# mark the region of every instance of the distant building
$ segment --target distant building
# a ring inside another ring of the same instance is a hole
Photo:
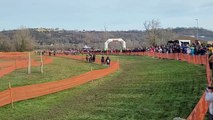
[[[202,43],[212,44],[213,42],[213,38],[202,36],[199,37],[198,40],[194,37],[188,36],[180,36],[175,39],[177,40],[190,40],[192,44],[193,43],[196,43],[194,42],[200,41]]]
[[[46,30],[43,28],[37,28],[37,31],[40,32],[44,32]]]
[[[53,29],[55,28],[44,28],[40,27],[42,28],[37,28],[37,31],[40,32],[46,32],[55,31],[59,31],[59,28]]]
[[[207,41],[207,44],[211,44],[212,46],[213,42],[213,41]]]
[[[195,43],[196,39],[195,37],[184,36],[180,36],[175,39],[177,40],[190,40],[191,43]]]

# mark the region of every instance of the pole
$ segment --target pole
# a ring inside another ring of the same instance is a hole
[[[198,41],[198,19],[195,19],[197,24],[197,29],[196,34],[196,38]]]
[[[120,70],[120,61],[118,57],[117,62],[118,66],[119,64],[118,70]]]
[[[43,72],[43,63],[42,52],[40,56],[41,62],[41,68],[40,69],[42,74]]]
[[[94,70],[93,69],[92,64],[91,67],[90,71]]]
[[[11,101],[12,108],[14,108],[13,99],[13,97],[11,85],[9,81],[9,88]]]
[[[31,72],[31,60],[30,53],[29,51],[29,55],[28,66],[28,74],[32,73]]]
[[[17,68],[17,59],[15,59],[15,71]]]

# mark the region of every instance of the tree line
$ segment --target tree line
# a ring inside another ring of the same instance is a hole
[[[8,52],[13,51],[17,51],[21,52],[26,51],[31,51],[33,50],[35,45],[35,41],[31,34],[30,33],[29,29],[19,29],[21,30],[16,30],[8,32],[1,32],[0,35],[0,51]]]
[[[175,39],[178,36],[188,35],[192,35],[196,33],[196,28],[180,28],[172,29],[168,28],[166,29],[162,29],[158,20],[152,20],[150,21],[145,21],[143,25],[144,25],[145,30],[141,31],[137,30],[123,31],[86,31],[64,30],[53,30],[39,31],[36,28],[32,29],[23,28],[16,30],[4,31],[0,32],[0,51],[31,51],[35,49],[51,49],[53,50],[62,49],[66,50],[71,49],[78,49],[82,48],[86,45],[92,47],[96,49],[104,49],[104,42],[109,38],[121,38],[125,40],[127,44],[127,48],[131,49],[136,48],[150,46],[161,45],[166,44],[167,41]],[[208,30],[200,29],[200,34],[204,35],[213,36],[213,32]],[[113,43],[113,42],[108,45],[112,48],[119,49],[122,43]]]

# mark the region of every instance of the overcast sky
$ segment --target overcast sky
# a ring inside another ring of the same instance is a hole
[[[31,28],[45,27],[46,28],[57,28],[71,30],[104,30],[104,26],[108,30],[144,30],[143,22],[153,20],[151,19],[159,20],[162,28],[166,28],[185,27],[197,27],[197,21],[194,19],[198,19],[198,26],[206,29],[213,30],[213,0],[0,0],[0,30],[17,29],[23,26]]]

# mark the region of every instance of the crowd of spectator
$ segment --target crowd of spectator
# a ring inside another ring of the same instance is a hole
[[[111,60],[110,59],[108,55],[106,59],[105,59],[103,55],[101,58],[101,64],[104,64],[102,65],[107,64],[109,67],[110,65]]]
[[[88,50],[82,49],[73,49],[62,51],[63,50],[57,51],[49,51],[49,55],[52,55],[64,53],[64,54],[68,55],[70,54],[75,55],[79,54],[84,53],[88,54],[88,61],[91,56],[93,56],[90,54],[98,54],[115,53],[122,53],[139,52],[143,52],[147,51],[151,52],[166,53],[180,53],[192,55],[204,55],[208,53],[213,53],[213,45],[206,45],[202,44],[199,42],[194,42],[196,43],[188,44],[183,44],[179,45],[179,43],[168,43],[165,45],[146,47],[136,48],[132,49],[120,50],[116,49],[104,51],[105,50],[95,49],[86,49]],[[48,53],[48,51],[44,51],[44,53]]]
[[[194,43],[190,45],[188,44],[182,44],[180,45],[176,43],[174,44],[170,44],[159,46],[152,47],[148,48],[148,51],[154,52],[165,53],[180,53],[192,55],[205,55],[208,50],[208,47],[201,44],[196,44]]]
[[[149,47],[139,48],[132,49],[122,50],[123,53],[128,52],[143,52],[147,51],[151,52],[166,53],[180,53],[192,55],[204,55],[208,53],[206,52],[213,52],[213,45],[206,45],[202,44],[199,42],[194,42],[196,43],[188,44],[183,44],[179,45],[178,43],[175,43],[158,46],[153,46]],[[106,51],[110,53],[115,53],[115,52],[117,53],[121,51],[119,50],[108,50],[110,51]],[[104,52],[103,50],[102,52]]]
[[[93,62],[95,62],[96,56],[95,54],[89,53],[90,54],[86,54],[86,61],[90,63]]]

